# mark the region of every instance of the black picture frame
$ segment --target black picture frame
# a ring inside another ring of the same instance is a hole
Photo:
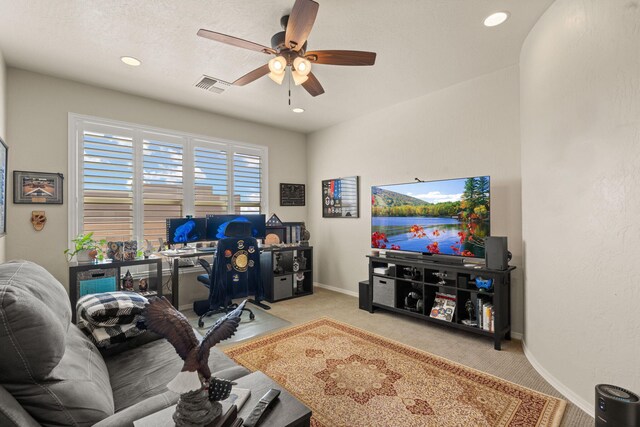
[[[16,204],[63,204],[63,181],[64,177],[62,173],[37,172],[29,171],[13,171],[13,202]]]
[[[6,219],[7,187],[8,154],[8,147],[2,138],[0,138],[0,204],[1,202],[0,211],[0,236],[5,235],[6,233]]]
[[[305,206],[306,202],[306,195],[305,184],[280,183],[280,206]]]
[[[322,214],[323,218],[359,218],[359,176],[353,176],[351,177],[332,179],[322,181]]]

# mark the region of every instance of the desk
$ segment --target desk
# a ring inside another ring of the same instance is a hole
[[[175,308],[179,308],[179,270],[180,268],[178,259],[183,258],[189,258],[211,256],[215,257],[215,251],[202,251],[195,249],[197,250],[179,251],[164,251],[159,253],[168,259],[172,265],[171,274],[172,289],[171,302]],[[213,269],[213,261],[209,264],[211,264]]]
[[[237,387],[251,390],[251,395],[239,411],[238,417],[246,419],[262,396],[271,388],[281,389],[281,393],[261,422],[259,426],[270,427],[306,427],[310,425],[312,411],[283,388],[261,372],[258,371],[235,380]],[[176,405],[169,407],[134,422],[134,427],[173,427],[174,423],[172,418]],[[223,415],[230,406],[222,400]]]

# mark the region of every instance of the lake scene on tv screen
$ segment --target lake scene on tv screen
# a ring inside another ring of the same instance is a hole
[[[490,180],[488,176],[416,183],[378,186],[372,187],[372,213],[371,244],[372,248],[387,249],[468,257],[484,258],[484,240],[490,233]]]

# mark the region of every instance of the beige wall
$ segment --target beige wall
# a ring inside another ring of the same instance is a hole
[[[279,182],[306,183],[306,137],[302,134],[140,97],[13,68],[8,68],[8,138],[11,142],[10,170],[61,172],[68,177],[68,114],[71,112],[237,141],[268,146],[269,212],[275,212],[283,221],[306,221],[306,207],[279,207]],[[66,285],[67,281],[67,268],[63,251],[68,245],[67,220],[69,197],[66,181],[64,206],[53,206],[8,205],[7,258],[23,258],[33,260],[41,264]],[[43,231],[37,233],[30,224],[31,212],[35,209],[44,209],[49,220]],[[180,304],[188,303],[190,289],[202,294],[201,285],[187,286]]]
[[[0,137],[8,144],[6,136],[6,67],[2,53],[0,50]],[[0,236],[0,263],[5,261],[5,246],[6,236]],[[7,200],[9,200],[8,196],[11,192],[7,190]]]
[[[521,52],[521,103],[523,231],[526,258],[526,347],[529,358],[556,388],[593,415],[595,384],[613,383],[640,393],[638,358],[640,354],[640,291],[635,263],[640,226],[637,216],[640,211],[640,46],[640,4],[636,1],[558,0],[549,8],[530,33]]]
[[[316,280],[323,284],[356,293],[358,282],[368,278],[367,255],[370,251],[370,186],[375,185],[411,182],[417,177],[423,180],[431,180],[483,175],[491,175],[491,231],[493,235],[508,236],[510,249],[514,257],[512,263],[519,268],[513,273],[512,296],[513,315],[512,324],[515,332],[522,332],[523,326],[520,172],[519,114],[519,71],[516,65],[389,108],[349,121],[310,135],[308,139],[309,227],[316,250]],[[360,175],[360,219],[321,218],[321,179]]]

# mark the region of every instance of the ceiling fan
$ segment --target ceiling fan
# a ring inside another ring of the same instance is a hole
[[[281,24],[284,30],[275,34],[271,39],[271,48],[249,41],[228,35],[204,29],[200,29],[197,34],[201,37],[239,47],[275,56],[266,64],[246,74],[232,83],[236,86],[243,86],[267,75],[276,83],[281,84],[285,76],[287,67],[291,67],[291,75],[296,85],[301,85],[314,97],[324,93],[323,87],[311,71],[312,64],[342,65],[349,66],[370,66],[375,64],[376,52],[344,50],[329,50],[307,51],[307,39],[315,21],[319,6],[318,2],[311,0],[296,0],[290,14],[281,17]]]

